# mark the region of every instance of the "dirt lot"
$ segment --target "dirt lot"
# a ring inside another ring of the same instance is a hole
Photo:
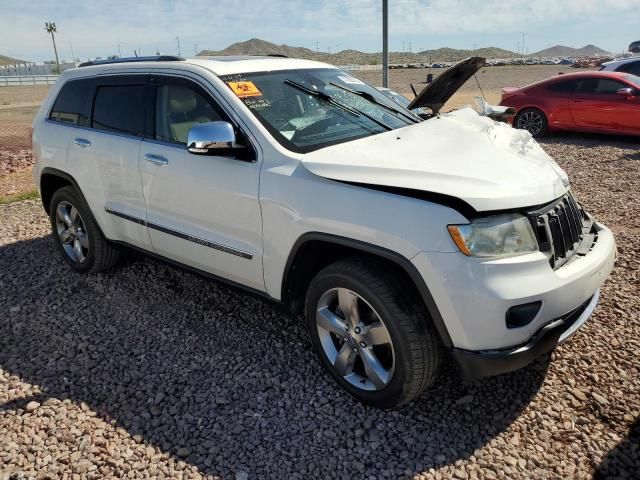
[[[478,84],[473,78],[468,81],[445,106],[443,111],[467,105],[476,106],[475,97],[481,95],[479,84],[489,102],[495,104],[499,103],[502,87],[521,87],[556,75],[561,72],[577,71],[567,66],[531,65],[533,66],[524,66],[485,67],[477,73]],[[424,88],[427,74],[432,72],[436,78],[446,69],[396,69],[390,70],[389,87],[403,94],[409,98],[414,98],[409,84],[413,84],[417,91]],[[382,73],[373,71],[356,72],[359,77],[376,86],[382,86]]]

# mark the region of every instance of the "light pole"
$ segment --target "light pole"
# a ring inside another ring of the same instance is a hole
[[[383,0],[382,14],[383,18],[383,87],[388,88],[389,66],[388,39],[388,0]]]
[[[123,43],[121,40],[119,43],[118,41],[118,46],[119,58],[122,58],[121,50],[121,46]]]
[[[526,32],[521,32],[522,36],[522,41],[521,45],[522,53],[522,60],[524,64],[525,49],[524,47],[525,43],[525,40]]]
[[[60,74],[61,73],[55,40],[54,33],[57,32],[55,22],[45,22],[45,28],[47,32],[51,34],[54,50],[56,61],[58,74]]]

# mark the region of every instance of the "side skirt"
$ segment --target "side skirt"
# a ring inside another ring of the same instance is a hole
[[[232,288],[243,292],[278,305],[284,305],[283,302],[271,296],[267,293],[228,279],[182,263],[136,246],[131,245],[125,242],[109,240],[109,242],[120,247],[137,252],[154,259],[160,262],[177,268],[224,284]]]

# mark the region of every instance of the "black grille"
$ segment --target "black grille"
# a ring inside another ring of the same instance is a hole
[[[595,235],[592,233],[593,221],[590,217],[575,200],[570,192],[554,203],[534,212],[529,215],[536,232],[540,250],[548,255],[550,264],[555,270],[567,262],[576,254],[584,255],[588,252],[595,239]]]

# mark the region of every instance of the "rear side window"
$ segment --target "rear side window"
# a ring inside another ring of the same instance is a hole
[[[48,119],[64,123],[81,126],[88,126],[88,98],[91,92],[92,81],[88,79],[86,80],[76,80],[70,81],[63,86],[54,104]]]
[[[96,129],[139,136],[144,136],[145,124],[145,85],[110,85],[97,87],[93,112],[92,127]]]
[[[556,82],[548,86],[548,90],[555,92],[562,93],[570,93],[575,91],[576,82],[573,80],[562,81]]]
[[[617,70],[617,71],[634,74],[635,75],[640,76],[640,59],[639,61],[631,62],[621,65]]]

